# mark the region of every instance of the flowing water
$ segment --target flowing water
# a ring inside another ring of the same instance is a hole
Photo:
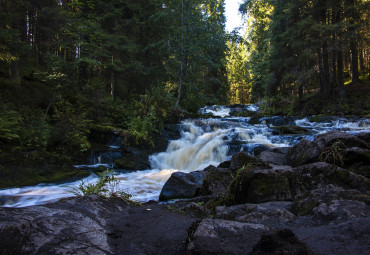
[[[211,113],[217,118],[211,119],[196,119],[183,121],[177,126],[181,133],[181,139],[170,141],[166,151],[150,156],[151,169],[143,171],[120,171],[115,174],[120,181],[120,188],[133,195],[134,200],[142,202],[158,199],[161,189],[172,173],[176,171],[189,172],[196,170],[201,170],[210,165],[216,165],[228,159],[236,152],[245,151],[252,155],[259,153],[270,148],[292,146],[304,138],[311,140],[318,134],[327,132],[331,130],[341,130],[349,133],[370,132],[370,119],[349,119],[334,117],[329,117],[320,122],[311,122],[309,118],[298,119],[293,117],[268,117],[257,119],[252,119],[248,117],[230,117],[231,108],[223,106],[213,106],[200,109],[202,114]],[[0,205],[10,207],[21,207],[49,203],[74,195],[71,191],[79,185],[80,181],[61,184],[42,184],[35,186],[0,190]],[[120,140],[110,145],[111,152],[102,152],[90,159],[91,164],[77,167],[92,168],[100,166],[111,167],[111,161],[122,155],[117,151]],[[303,127],[309,130],[309,135],[279,135],[270,127],[282,125],[295,125]],[[84,179],[84,183],[94,183],[97,179],[96,174]],[[247,105],[242,108],[252,112],[259,109],[253,105]]]

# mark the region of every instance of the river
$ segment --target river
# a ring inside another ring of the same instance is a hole
[[[120,189],[132,194],[132,200],[143,202],[158,199],[161,189],[172,173],[176,171],[190,172],[196,170],[201,170],[210,165],[217,165],[231,157],[234,152],[245,151],[252,155],[267,149],[277,147],[290,147],[297,143],[303,138],[311,140],[317,135],[332,130],[341,130],[349,133],[370,132],[370,119],[358,118],[349,119],[336,117],[327,117],[318,122],[312,122],[309,117],[305,118],[287,117],[266,117],[257,119],[248,117],[230,117],[231,108],[223,106],[213,106],[200,109],[202,114],[213,114],[216,118],[183,120],[178,126],[181,135],[180,139],[170,141],[166,151],[159,153],[150,156],[151,169],[140,171],[120,171],[115,174],[120,183]],[[73,187],[78,187],[80,180],[61,184],[40,184],[36,186],[0,190],[0,200],[5,207],[22,207],[50,203],[73,196]],[[275,131],[273,126],[291,125],[306,128],[309,132],[303,135],[282,135]],[[98,177],[93,174],[83,180],[86,183],[95,183]],[[244,109],[253,112],[259,109],[253,105],[245,105]],[[103,165],[100,161],[100,164],[90,165],[91,168]]]

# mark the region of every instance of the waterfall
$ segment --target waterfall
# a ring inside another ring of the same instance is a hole
[[[223,118],[185,120],[180,125],[181,135],[179,139],[170,141],[166,151],[159,153],[150,156],[151,168],[143,171],[127,171],[116,173],[116,178],[121,181],[120,188],[133,195],[134,200],[143,202],[151,200],[158,200],[161,189],[172,173],[178,171],[187,172],[201,170],[210,165],[216,166],[220,163],[229,159],[234,152],[245,151],[253,155],[269,148],[288,146],[292,146],[304,138],[312,140],[315,135],[333,130],[341,130],[349,133],[364,132],[370,132],[370,119],[349,119],[332,117],[316,122],[311,122],[309,117],[301,119],[290,117],[267,117],[253,120],[253,124],[248,122],[252,119],[244,117],[225,117],[232,111],[240,109],[257,110],[255,106],[243,106],[237,105],[232,109],[222,106],[214,106],[206,107],[200,110],[204,113],[210,113]],[[42,184],[35,186],[0,190],[0,206],[19,207],[49,203],[63,198],[72,196],[71,189],[79,185],[79,181],[62,184]],[[119,150],[120,140],[109,143],[111,150],[105,153],[98,152],[91,158],[101,164],[93,165],[75,166],[89,168],[104,165],[110,166],[114,159],[122,156]],[[300,135],[276,135],[270,127],[279,125],[297,125],[307,129],[310,134]],[[93,175],[84,179],[84,183],[92,183],[97,181],[97,176]]]

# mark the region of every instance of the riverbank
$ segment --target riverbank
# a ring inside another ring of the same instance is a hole
[[[177,172],[173,174],[162,190],[162,194],[170,190],[173,198],[183,198],[185,188],[194,192],[186,192],[188,199],[166,204],[150,202],[137,207],[117,198],[109,199],[97,196],[69,198],[53,204],[20,208],[0,208],[0,248],[7,254],[48,254],[52,253],[109,254],[314,254],[343,254],[364,255],[368,253],[370,232],[370,217],[369,178],[369,165],[370,140],[369,133],[359,133],[352,135],[343,132],[333,131],[317,136],[313,141],[303,140],[291,148],[282,148],[267,150],[255,157],[251,156],[244,152],[235,153],[230,161],[223,162],[217,167],[211,166],[201,171],[181,175]],[[176,186],[168,187],[174,177],[177,181]],[[358,174],[357,169],[366,170],[363,174]]]
[[[310,116],[315,115],[320,117],[327,116],[333,116],[352,117],[354,116],[368,118],[370,117],[370,105],[369,101],[370,93],[370,82],[367,80],[363,80],[355,84],[349,84],[344,87],[344,98],[340,100],[334,96],[326,98],[317,91],[315,91],[301,99],[295,98],[290,100],[289,96],[273,98],[261,102],[262,114],[264,116],[277,116],[281,115],[288,116],[286,115],[295,116]],[[334,95],[338,95],[337,91]]]

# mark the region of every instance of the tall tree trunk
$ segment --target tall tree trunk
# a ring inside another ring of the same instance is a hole
[[[116,81],[115,80],[116,76],[114,71],[111,72],[110,85],[110,93],[113,100],[115,99],[115,88],[116,90],[115,85]]]
[[[321,49],[318,49],[317,52],[318,57],[317,58],[319,70],[320,86],[320,92],[323,93],[324,93],[324,88],[323,71],[323,67],[322,56]]]
[[[183,67],[184,57],[184,11],[183,0],[181,2],[181,56],[180,71],[179,84],[178,95],[175,107],[177,108],[179,104],[181,98],[182,88]]]
[[[364,56],[364,51],[366,50],[360,49],[359,54],[360,71],[361,74],[363,74],[365,73]]]
[[[352,40],[350,44],[351,58],[351,67],[352,79],[352,83],[355,83],[359,81],[358,63],[358,53],[356,43],[353,41]]]
[[[343,70],[344,68],[343,64],[343,60],[342,45],[341,38],[339,38],[338,42],[339,42],[337,51],[336,56],[337,54],[337,61],[338,79],[338,89],[339,99],[342,100],[344,99],[345,92],[344,91],[344,85]]]
[[[335,45],[336,41],[336,34],[334,31],[332,34],[332,44],[334,48],[331,52],[332,62],[331,82],[331,92],[332,94],[337,86],[337,50],[334,45]],[[332,14],[332,24],[335,23],[336,23],[336,13],[333,9]]]
[[[298,88],[298,93],[300,101],[303,97],[303,85],[300,85]]]
[[[19,61],[17,60],[15,60],[11,62],[9,68],[9,76],[13,83],[17,86],[19,86],[21,83],[21,79],[19,73]]]
[[[323,78],[324,94],[326,98],[329,98],[330,94],[330,77],[329,62],[328,51],[327,42],[325,41],[323,45]]]

